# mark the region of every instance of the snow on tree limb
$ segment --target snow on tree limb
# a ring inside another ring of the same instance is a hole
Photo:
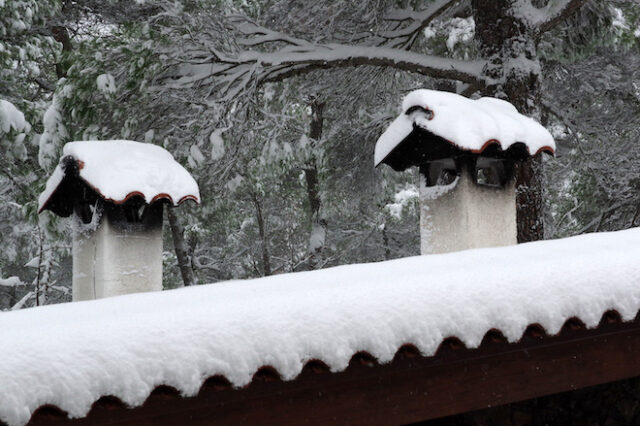
[[[392,12],[390,20],[399,22],[389,30],[377,34],[365,33],[354,36],[355,40],[320,43],[310,41],[267,28],[243,15],[229,15],[219,27],[232,28],[238,37],[229,36],[223,44],[203,43],[200,37],[190,37],[190,45],[185,46],[183,57],[163,80],[166,86],[179,89],[198,86],[213,86],[222,101],[229,101],[264,83],[281,81],[290,77],[302,75],[316,70],[366,66],[385,67],[419,74],[435,78],[455,80],[481,87],[486,83],[481,73],[486,61],[465,61],[413,52],[409,50],[415,40],[426,26],[454,6],[460,4],[460,0],[436,0],[427,9],[410,14],[406,11]]]
[[[269,71],[265,74],[264,81],[273,81],[285,78],[291,74],[301,74],[317,69],[366,65],[390,67],[438,78],[457,80],[469,83],[479,82],[484,61],[464,61],[383,47],[353,46],[333,44],[315,46],[314,50],[295,52],[284,54],[278,52],[274,54],[263,54],[247,60],[259,61],[263,65],[298,67],[288,75],[285,70]]]
[[[557,8],[554,13],[550,13],[545,21],[539,25],[539,32],[543,33],[550,30],[558,23],[566,19],[581,8],[586,2],[586,0],[563,0],[563,8]]]
[[[550,0],[546,6],[542,8],[538,8],[533,5],[530,0],[517,0],[514,4],[513,9],[517,15],[524,18],[531,25],[537,28],[539,33],[543,33],[550,30],[556,25],[569,17],[586,3],[586,0]]]
[[[417,53],[393,48],[369,46],[334,44],[309,44],[303,47],[298,45],[294,48],[288,46],[273,52],[247,51],[242,52],[234,58],[218,53],[194,63],[181,65],[178,77],[172,85],[176,87],[185,87],[215,78],[222,82],[222,91],[229,100],[242,92],[253,83],[257,85],[268,82],[280,81],[292,76],[305,74],[314,70],[335,68],[354,67],[367,65],[393,68],[436,78],[456,80],[467,83],[478,84],[483,82],[481,75],[485,61],[465,61]]]
[[[461,2],[458,0],[436,0],[426,9],[418,12],[411,10],[395,10],[386,15],[384,20],[401,22],[412,21],[407,27],[382,32],[376,35],[382,38],[386,41],[391,40],[391,46],[395,47],[410,46],[418,35],[435,19],[442,15],[445,11]]]
[[[31,299],[35,297],[35,293],[32,291],[30,291],[24,295],[19,301],[10,308],[10,310],[16,310],[20,309]]]
[[[6,279],[0,278],[0,286],[7,287],[14,287],[24,285],[24,283],[16,276],[12,276]]]
[[[256,23],[243,15],[232,15],[228,17],[235,27],[245,38],[241,38],[236,41],[239,45],[247,47],[252,47],[269,43],[282,42],[293,46],[304,47],[313,45],[305,40],[287,35],[281,32],[270,30]]]
[[[385,16],[384,19],[390,21],[396,21],[417,20],[421,21],[433,17],[436,15],[440,14],[442,9],[458,2],[458,0],[437,0],[431,4],[428,8],[422,11],[418,12],[412,9],[397,9],[389,11]]]

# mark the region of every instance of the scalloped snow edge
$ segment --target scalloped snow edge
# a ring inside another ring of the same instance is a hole
[[[383,363],[390,361],[402,345],[412,343],[426,356],[433,355],[444,338],[456,336],[469,348],[477,347],[488,330],[499,329],[510,342],[518,341],[529,324],[539,323],[551,334],[556,334],[568,318],[578,317],[589,327],[596,327],[605,311],[616,309],[625,321],[632,320],[640,307],[640,229],[585,235],[566,239],[523,244],[518,246],[472,250],[448,254],[413,257],[376,263],[348,265],[311,272],[292,273],[252,280],[219,283],[154,293],[138,294],[0,313],[0,329],[4,330],[0,352],[0,419],[12,426],[25,424],[38,407],[50,403],[78,418],[87,414],[93,402],[105,395],[114,395],[130,406],[141,405],[157,385],[173,386],[186,396],[195,395],[206,378],[221,374],[235,386],[246,386],[260,367],[270,365],[287,381],[296,377],[308,360],[321,359],[333,372],[345,369],[354,353],[365,350]]]

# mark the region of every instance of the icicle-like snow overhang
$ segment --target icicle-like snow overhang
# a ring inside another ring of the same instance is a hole
[[[403,113],[395,119],[376,142],[374,161],[375,167],[384,162],[399,172],[416,162],[415,158],[422,150],[413,145],[423,143],[439,143],[431,149],[442,152],[430,153],[430,159],[439,156],[444,158],[451,157],[454,149],[478,154],[520,157],[544,152],[555,154],[555,141],[546,129],[534,120],[519,113],[513,105],[501,99],[486,97],[474,100],[452,93],[423,89],[410,92],[403,100],[402,109]],[[415,138],[411,136],[421,132],[427,132],[436,138]]]
[[[78,193],[78,185],[84,185],[106,201],[121,205],[133,197],[140,197],[148,204],[164,199],[175,206],[187,200],[200,201],[198,185],[189,172],[176,162],[171,154],[163,148],[156,145],[123,140],[112,141],[83,141],[66,143],[61,160],[48,181],[45,189],[39,198],[39,213],[47,209],[65,218],[72,213],[73,207],[67,198],[70,193]]]
[[[50,403],[74,417],[84,416],[96,400],[108,394],[131,406],[140,406],[154,389],[162,384],[176,388],[183,396],[196,395],[207,377],[223,376],[234,386],[246,386],[261,367],[270,365],[285,381],[295,378],[309,361],[320,360],[334,372],[345,369],[354,355],[363,350],[383,363],[391,361],[401,346],[412,343],[424,356],[432,356],[445,339],[456,336],[468,349],[478,347],[488,333],[500,331],[509,342],[517,342],[532,323],[554,336],[568,319],[577,318],[589,328],[597,327],[604,313],[616,309],[623,321],[632,321],[640,308],[640,228],[616,232],[591,234],[560,240],[544,241],[509,247],[471,250],[441,255],[421,256],[376,263],[343,266],[310,272],[293,273],[252,280],[226,282],[154,293],[138,294],[0,313],[0,327],[3,331],[0,353],[0,420],[14,426],[25,424],[37,408]]]

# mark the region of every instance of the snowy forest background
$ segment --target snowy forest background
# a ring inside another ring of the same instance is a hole
[[[165,284],[167,288],[409,256],[419,253],[416,169],[398,174],[385,167],[373,169],[373,149],[376,139],[398,112],[402,96],[417,87],[454,91],[470,96],[490,95],[506,98],[550,128],[558,145],[557,158],[545,158],[542,177],[545,239],[590,232],[623,229],[640,224],[640,3],[632,0],[335,0],[324,2],[305,0],[66,0],[0,0],[0,305],[3,310],[71,300],[71,226],[48,212],[37,216],[37,199],[66,141],[121,138],[162,144],[198,179],[204,204],[169,211],[165,229]],[[498,32],[492,19],[501,13],[516,24],[517,35]]]

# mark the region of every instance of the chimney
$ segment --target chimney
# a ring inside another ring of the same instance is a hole
[[[130,293],[162,290],[162,229],[164,204],[172,208],[187,200],[200,201],[198,185],[190,174],[164,148],[151,144],[120,140],[116,141],[101,141],[71,142],[64,145],[62,157],[39,198],[39,213],[47,209],[62,217],[71,217],[73,221],[73,301],[88,300]]]
[[[503,100],[487,97],[473,100],[453,93],[422,89],[408,93],[403,102],[403,113],[392,123],[378,140],[375,149],[375,166],[385,163],[398,172],[415,166],[420,168],[420,225],[422,254],[444,253],[474,248],[511,245],[517,243],[515,177],[514,170],[516,163],[541,152],[553,155],[555,151],[555,142],[547,130],[532,119],[518,113],[514,106]]]

